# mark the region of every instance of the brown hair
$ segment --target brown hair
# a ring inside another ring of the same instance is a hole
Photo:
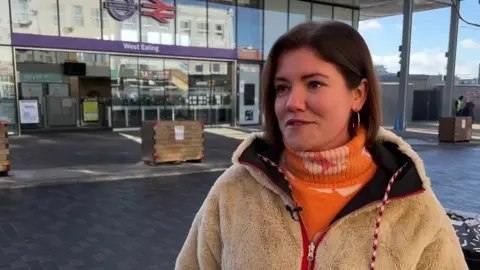
[[[279,59],[281,55],[287,52],[304,47],[312,48],[322,59],[336,66],[344,78],[349,89],[357,88],[363,79],[368,80],[367,97],[366,102],[359,112],[362,124],[367,130],[367,145],[371,145],[374,141],[382,121],[380,105],[380,97],[379,84],[368,47],[360,34],[352,27],[344,23],[335,21],[326,21],[322,22],[307,22],[298,25],[280,37],[274,44],[271,49],[263,71],[262,82],[264,123],[263,128],[267,139],[275,147],[283,149],[283,141],[277,118],[275,114],[275,99],[276,95],[273,83]],[[352,114],[353,121],[358,118]],[[350,129],[351,136],[355,130]]]

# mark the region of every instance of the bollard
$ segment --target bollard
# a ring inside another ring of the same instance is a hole
[[[399,131],[401,130],[400,125],[400,120],[399,116],[397,116],[395,117],[394,126],[394,130]]]
[[[461,246],[469,269],[480,269],[480,253],[479,249],[480,229],[480,216],[476,216],[475,214],[467,213],[459,211],[451,210],[447,210],[447,214],[451,222]]]

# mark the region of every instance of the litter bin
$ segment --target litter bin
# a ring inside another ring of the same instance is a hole
[[[454,117],[444,117],[440,118],[438,134],[440,142],[451,142],[456,143],[454,142],[470,141],[472,134],[472,117],[467,117],[456,116]]]
[[[461,245],[468,267],[472,270],[475,269],[480,269],[480,218],[477,216],[473,216],[469,214],[458,211],[449,210],[447,213],[451,221]]]
[[[9,147],[8,140],[8,133],[7,122],[0,122],[0,176],[7,176],[10,169]]]
[[[142,146],[142,159],[145,163],[153,165],[160,163],[190,161],[201,161],[204,157],[204,128],[203,121],[144,121],[141,128]]]

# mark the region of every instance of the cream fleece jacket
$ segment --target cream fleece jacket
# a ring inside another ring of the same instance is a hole
[[[290,204],[292,199],[269,178],[265,172],[238,160],[254,140],[262,137],[261,133],[255,133],[246,138],[234,153],[232,160],[234,164],[220,176],[211,189],[195,217],[190,231],[176,262],[175,270],[202,269],[206,270],[223,269],[246,269],[250,270],[263,269],[281,270],[302,269],[330,270],[335,269],[353,269],[357,270],[370,269],[373,235],[380,202],[372,202],[337,220],[324,235],[314,252],[314,262],[308,266],[305,262],[309,243],[304,240],[299,221],[294,220],[285,206]],[[391,132],[381,128],[377,138],[379,142],[389,142],[398,146],[398,150],[407,156],[420,179],[423,186],[418,192],[393,199],[386,205],[381,221],[376,258],[376,269],[387,270],[412,270],[417,269],[440,270],[459,270],[468,269],[454,230],[448,217],[432,191],[421,159],[406,142]]]

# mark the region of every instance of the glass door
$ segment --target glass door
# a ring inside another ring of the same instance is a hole
[[[237,92],[238,100],[238,119],[237,123],[241,125],[256,125],[260,123],[260,64],[246,64],[240,63],[239,65],[238,94]]]

